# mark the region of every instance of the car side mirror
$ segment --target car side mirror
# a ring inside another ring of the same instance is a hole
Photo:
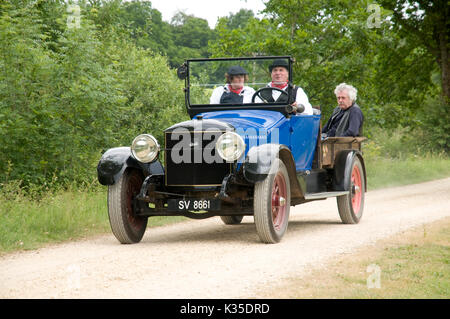
[[[177,71],[177,75],[179,79],[183,80],[186,79],[187,75],[187,67],[185,63],[183,64],[179,67],[178,67]]]

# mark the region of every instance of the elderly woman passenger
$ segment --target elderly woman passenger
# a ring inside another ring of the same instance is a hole
[[[334,92],[337,99],[338,105],[334,110],[330,118],[323,128],[322,133],[322,137],[356,136],[360,136],[362,133],[362,126],[364,118],[360,107],[356,104],[357,94],[357,90],[352,86],[345,83],[341,83],[335,88]]]

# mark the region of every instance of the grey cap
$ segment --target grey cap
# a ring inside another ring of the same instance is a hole
[[[248,74],[246,70],[240,66],[236,65],[237,66],[233,66],[229,67],[228,71],[227,72],[228,75],[246,75]]]

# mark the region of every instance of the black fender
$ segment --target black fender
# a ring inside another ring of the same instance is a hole
[[[358,157],[361,163],[363,171],[364,177],[364,182],[366,192],[367,190],[367,181],[365,165],[363,157],[361,152],[357,150],[343,150],[337,154],[334,164],[333,180],[332,186],[334,191],[350,191],[351,180],[350,182],[352,165],[354,157]]]
[[[103,185],[113,185],[122,175],[126,168],[131,167],[141,170],[146,175],[152,174],[159,175],[164,175],[164,168],[158,160],[150,163],[142,163],[136,160],[132,155],[130,147],[118,147],[107,150],[102,156],[97,166],[98,181]]]
[[[297,177],[294,159],[290,150],[287,146],[278,144],[266,144],[254,147],[248,152],[243,165],[243,174],[245,179],[252,184],[258,182],[262,181],[269,175],[272,164],[276,158],[282,160],[286,167],[289,175],[291,194],[291,200],[297,198],[303,198],[304,192]]]

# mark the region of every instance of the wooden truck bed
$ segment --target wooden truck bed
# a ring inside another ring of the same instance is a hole
[[[319,158],[321,158],[321,168],[333,168],[336,156],[341,150],[345,150],[352,149],[361,151],[361,143],[368,139],[365,137],[328,137],[320,142],[321,146],[319,148],[320,153]]]

